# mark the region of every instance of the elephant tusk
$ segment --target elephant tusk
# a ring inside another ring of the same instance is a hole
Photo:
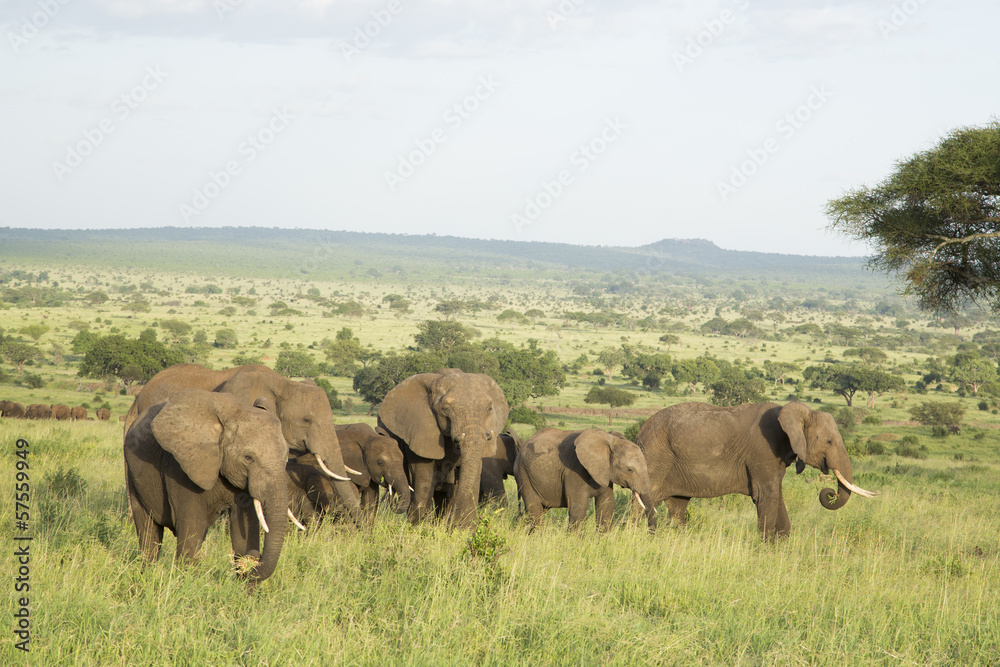
[[[254,498],[254,505],[258,518],[263,529],[265,533],[269,533],[269,527],[265,519],[261,502],[258,498]]]
[[[415,491],[412,486],[409,486],[409,489],[411,493],[415,493]]]
[[[845,478],[838,469],[834,469],[833,471],[840,483],[851,491],[867,498],[871,498],[879,495],[879,493],[868,491],[860,487],[854,485]]]
[[[646,506],[643,502],[639,494],[634,492],[633,496],[643,510],[646,510]]]
[[[355,470],[352,468],[345,465],[345,469],[348,473],[359,476],[362,476],[363,474],[362,472]]]
[[[387,488],[388,488],[388,493],[391,499],[394,493],[393,486],[392,484],[389,484]]]
[[[338,475],[330,470],[323,461],[321,457],[317,455],[316,459],[322,471],[332,478],[338,481],[351,481],[350,478]]]
[[[287,509],[288,515],[295,526],[300,530],[305,531],[306,529],[304,525],[300,523],[298,519],[294,515],[290,509]]]

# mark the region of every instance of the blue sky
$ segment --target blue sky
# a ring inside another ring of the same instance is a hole
[[[0,2],[0,119],[6,132],[1,168],[6,204],[1,226],[42,228],[106,228],[172,226],[274,226],[567,242],[591,245],[639,245],[665,238],[705,238],[726,249],[821,255],[864,255],[867,248],[827,232],[823,204],[852,186],[875,183],[889,173],[895,161],[929,148],[952,127],[983,124],[998,114],[1000,5],[993,0],[826,2],[730,0],[704,2],[405,0],[180,0],[11,0]]]

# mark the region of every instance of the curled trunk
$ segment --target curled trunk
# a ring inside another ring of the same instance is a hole
[[[829,510],[837,510],[844,506],[850,498],[852,491],[839,478],[841,477],[849,483],[853,481],[851,463],[845,452],[843,456],[827,457],[827,467],[830,472],[839,472],[838,479],[838,487],[836,491],[829,488],[822,489],[819,495],[819,500],[822,506]]]

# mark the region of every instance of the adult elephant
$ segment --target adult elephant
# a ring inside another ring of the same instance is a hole
[[[25,418],[25,408],[23,404],[13,401],[3,401],[0,410],[0,416],[11,418],[21,419]]]
[[[110,410],[106,408],[99,408],[96,413],[98,420],[103,421],[108,421],[110,418]]]
[[[266,579],[273,573],[279,558],[287,528],[288,494],[285,472],[287,449],[280,423],[272,414],[257,409],[231,395],[187,388],[176,392],[166,401],[147,408],[134,422],[124,438],[125,470],[130,509],[143,556],[150,562],[158,558],[164,527],[177,536],[176,557],[195,559],[209,527],[228,509],[232,546],[236,555],[260,555],[260,563],[249,575],[251,582]],[[267,533],[262,553],[259,549],[259,530],[262,526]]]
[[[70,409],[70,415],[71,419],[75,421],[80,420],[87,420],[87,408],[80,406],[75,406]]]
[[[759,531],[765,539],[788,536],[790,522],[782,495],[782,483],[787,467],[794,462],[799,473],[808,465],[838,477],[838,490],[824,488],[818,496],[823,507],[833,510],[843,507],[853,492],[866,497],[876,495],[853,484],[852,466],[833,417],[827,413],[815,411],[798,401],[782,406],[775,403],[761,403],[724,407],[694,401],[663,409],[650,418],[639,431],[635,441],[645,455],[652,484],[651,492],[640,495],[651,532],[655,531],[657,523],[655,507],[661,500],[666,502],[672,522],[683,524],[686,507],[692,497],[714,497],[732,493],[742,493],[751,497],[757,509]]]
[[[503,481],[514,474],[514,464],[522,441],[511,431],[507,430],[496,437],[491,451],[483,457],[478,499],[481,506],[491,502],[505,509],[508,505],[506,489]],[[435,474],[434,500],[436,512],[440,515],[445,515],[454,495],[456,474],[454,470],[440,469]]]
[[[648,494],[651,486],[647,465],[641,450],[618,432],[607,432],[594,428],[573,432],[545,427],[536,433],[522,446],[515,463],[514,472],[519,494],[532,524],[537,526],[547,508],[568,507],[570,529],[578,528],[586,517],[591,498],[595,498],[595,520],[599,531],[608,530],[614,513],[614,484],[629,489],[638,494]]]
[[[61,420],[71,420],[71,412],[69,406],[62,404],[52,404],[50,407],[52,419]]]
[[[312,381],[294,382],[263,365],[248,365],[217,371],[213,371],[196,364],[179,364],[160,371],[140,391],[126,416],[125,427],[126,434],[139,413],[153,405],[162,402],[182,388],[195,388],[207,391],[230,393],[253,406],[271,412],[279,419],[292,457],[308,453],[316,454],[319,467],[332,479],[335,490],[355,521],[361,522],[360,501],[357,489],[347,475],[337,437],[331,408],[326,393]]]
[[[35,420],[48,419],[51,417],[51,407],[43,404],[31,404],[26,407],[25,414],[26,418]]]
[[[405,379],[388,392],[379,409],[378,424],[399,442],[406,459],[413,493],[408,513],[411,522],[416,523],[423,519],[431,509],[436,481],[457,470],[454,501],[447,516],[456,526],[468,527],[476,524],[477,504],[484,458],[494,451],[496,437],[506,423],[509,407],[502,391],[495,381],[487,375],[467,373],[457,369],[445,369],[437,372],[417,374]]]

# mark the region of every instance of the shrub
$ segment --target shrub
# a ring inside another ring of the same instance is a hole
[[[526,406],[518,406],[511,409],[507,420],[511,423],[516,423],[527,424],[539,429],[545,427],[545,419],[543,415],[536,411]]]
[[[834,415],[834,419],[842,435],[849,434],[855,429],[856,423],[854,412],[850,407],[841,407]]]
[[[21,383],[30,388],[37,389],[43,387],[45,383],[40,374],[37,374],[28,372],[24,372],[21,379]]]
[[[634,442],[640,430],[647,420],[645,419],[642,420],[629,425],[625,430],[623,434],[625,438],[633,442]]]
[[[926,459],[926,447],[918,447],[907,442],[905,438],[895,445],[895,452],[898,456],[917,459]]]
[[[866,443],[866,453],[869,455],[883,455],[887,452],[884,443],[870,438]]]
[[[978,404],[978,409],[982,411],[986,411],[989,410],[989,405],[987,401],[983,400],[981,400]]]
[[[77,468],[72,468],[66,471],[60,466],[57,472],[53,473],[46,473],[43,479],[43,483],[49,487],[49,493],[58,498],[65,499],[77,496],[82,494],[87,486],[87,482],[81,477]]]
[[[233,329],[223,328],[217,331],[216,334],[214,344],[216,348],[233,349],[238,346],[238,341],[236,333]],[[197,333],[196,335],[196,343],[197,341]]]
[[[865,424],[882,425],[882,419],[878,415],[874,414],[866,415],[862,421]]]
[[[343,403],[339,398],[337,390],[333,387],[328,379],[324,378],[315,379],[316,384],[326,393],[329,403],[332,409],[340,409],[343,407]]]

